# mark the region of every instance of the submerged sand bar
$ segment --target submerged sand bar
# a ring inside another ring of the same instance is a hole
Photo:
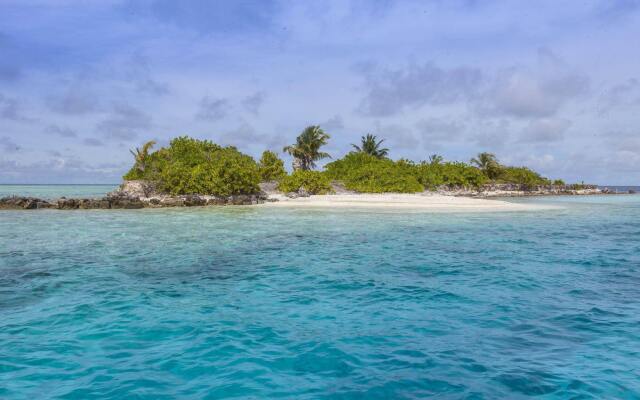
[[[283,195],[270,195],[269,197],[278,201],[264,203],[261,207],[302,207],[325,208],[368,208],[435,211],[440,212],[479,212],[486,211],[490,212],[513,211],[531,211],[555,209],[560,207],[549,205],[514,203],[501,200],[449,196],[437,194],[340,194],[338,195],[314,195],[307,197],[289,198]]]

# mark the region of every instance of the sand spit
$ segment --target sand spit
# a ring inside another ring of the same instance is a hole
[[[436,194],[350,194],[328,195],[314,195],[307,197],[289,198],[283,195],[269,195],[272,200],[278,200],[259,205],[263,207],[300,207],[323,208],[368,208],[435,211],[442,212],[478,212],[487,211],[491,212],[510,211],[531,211],[557,209],[557,206],[516,203],[500,200],[449,196]]]

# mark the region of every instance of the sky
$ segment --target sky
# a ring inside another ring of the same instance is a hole
[[[233,146],[257,158],[265,148],[279,152],[308,125],[319,125],[332,136],[326,150],[336,159],[344,155],[368,132],[383,138],[392,158],[425,159],[434,152],[449,160],[465,161],[482,151],[494,152],[503,164],[530,167],[553,179],[609,185],[640,185],[640,0],[525,1],[473,0],[353,0],[319,1],[241,0],[230,1],[116,0],[83,1],[0,0],[0,183],[117,183],[133,162],[128,150],[154,139],[163,147],[174,136],[187,135]]]

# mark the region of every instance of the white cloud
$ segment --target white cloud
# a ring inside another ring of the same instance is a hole
[[[556,142],[562,140],[566,131],[572,126],[571,121],[566,119],[554,118],[544,118],[532,120],[524,129],[521,134],[520,139],[521,142],[539,142],[543,143]]]

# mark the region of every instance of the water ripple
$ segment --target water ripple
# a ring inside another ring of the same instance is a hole
[[[53,212],[0,212],[0,398],[143,399],[293,398],[297,399],[470,398],[640,398],[640,230],[640,201],[572,199],[574,207],[544,213],[484,214],[418,214],[240,208],[172,210]]]

